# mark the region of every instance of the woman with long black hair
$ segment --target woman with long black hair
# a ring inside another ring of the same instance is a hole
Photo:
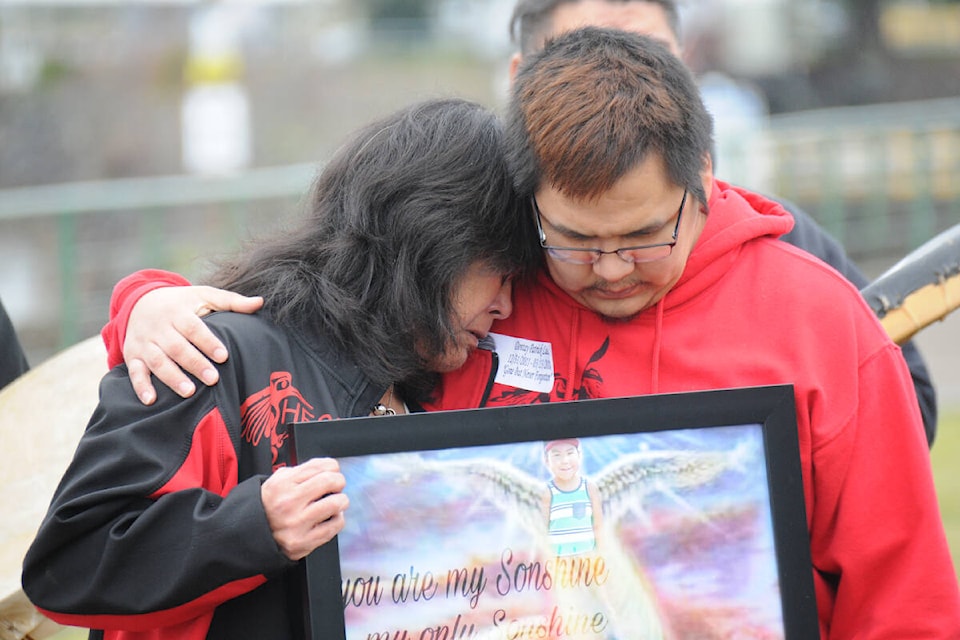
[[[219,266],[208,283],[265,299],[259,314],[213,313],[204,320],[228,349],[231,357],[219,367],[220,383],[184,398],[161,386],[155,405],[143,406],[132,390],[126,367],[115,367],[101,383],[101,399],[24,563],[23,586],[28,597],[46,614],[61,623],[95,629],[91,638],[295,638],[303,616],[295,562],[338,534],[348,505],[343,478],[334,459],[316,459],[289,467],[287,423],[354,416],[399,414],[428,394],[438,373],[459,367],[497,319],[510,315],[511,278],[523,274],[538,259],[532,219],[515,193],[503,154],[501,127],[493,113],[473,103],[450,99],[416,104],[362,129],[339,151],[317,179],[307,214],[292,228],[256,241]]]

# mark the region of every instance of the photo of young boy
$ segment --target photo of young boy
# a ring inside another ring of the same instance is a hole
[[[602,509],[599,491],[596,484],[581,474],[582,454],[579,439],[572,438],[547,441],[544,446],[544,462],[551,475],[548,485],[549,491],[544,495],[543,512],[548,524],[548,541],[556,556],[576,556],[596,551],[602,519]]]

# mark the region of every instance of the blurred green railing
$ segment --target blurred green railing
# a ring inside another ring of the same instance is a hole
[[[901,252],[917,247],[938,232],[960,221],[960,97],[930,101],[840,108],[781,115],[772,118],[768,150],[775,167],[773,193],[798,203],[812,213],[855,257]]]
[[[248,231],[276,223],[294,210],[295,203],[308,189],[317,165],[302,164],[254,170],[222,179],[180,176],[78,183],[0,190],[0,229],[5,240],[12,236],[36,253],[47,272],[31,295],[45,301],[44,326],[19,329],[28,349],[45,356],[97,331],[106,319],[112,284],[128,273],[144,267],[170,268],[196,278],[202,271],[202,259],[234,247]],[[854,259],[889,256],[895,259],[960,220],[960,102],[959,98],[929,102],[836,109],[777,116],[772,118],[766,150],[773,177],[771,191],[802,206],[824,224],[845,246]]]
[[[195,277],[201,270],[198,260],[234,247],[248,231],[276,223],[292,211],[296,202],[306,193],[317,170],[316,164],[302,164],[253,170],[233,176],[217,177],[177,176],[74,183],[0,190],[0,228],[5,239],[12,237],[31,246],[48,272],[32,295],[45,300],[59,322],[49,319],[47,327],[18,327],[27,348],[46,356],[96,332],[105,320],[112,283],[133,270],[149,267],[173,269]]]

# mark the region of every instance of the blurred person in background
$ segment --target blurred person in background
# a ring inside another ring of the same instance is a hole
[[[532,270],[537,256],[534,223],[514,190],[505,157],[502,126],[494,113],[466,100],[448,99],[418,103],[360,129],[325,166],[315,184],[305,215],[292,226],[257,240],[224,261],[211,278],[217,285],[264,298],[257,314],[217,313],[206,318],[209,328],[230,348],[231,357],[219,370],[221,382],[184,399],[164,388],[153,406],[144,406],[134,394],[125,367],[115,367],[101,380],[100,400],[23,563],[22,586],[30,601],[58,623],[93,629],[90,638],[291,639],[304,637],[299,560],[340,532],[348,502],[337,461],[316,458],[293,465],[286,422],[400,414],[431,389],[440,373],[458,368],[485,337],[494,320],[510,315],[511,277]]]
[[[135,305],[143,294],[164,286],[188,286],[187,279],[166,272],[148,271],[127,279],[118,286],[112,303],[111,316],[119,315],[119,322],[111,322],[104,330],[113,364],[125,360],[130,368],[132,382],[145,402],[150,402],[155,394],[149,376],[151,371],[182,395],[193,393],[193,382],[180,370],[181,366],[207,384],[216,383],[216,371],[206,358],[221,363],[227,355],[222,345],[207,332],[194,311],[227,310],[252,311],[257,301],[206,288],[154,294],[155,303],[136,310]],[[539,50],[547,39],[581,26],[612,27],[647,35],[663,43],[674,55],[683,56],[678,4],[673,0],[518,0],[510,22],[510,31],[518,50],[509,61],[511,80],[524,57]],[[811,253],[832,266],[859,289],[870,281],[846,254],[842,246],[830,236],[805,212],[789,202],[779,201],[794,217],[794,228],[780,238]],[[936,391],[922,357],[914,343],[908,342],[900,347],[909,367],[928,445],[934,442],[937,420]],[[129,316],[131,327],[125,325]]]
[[[27,360],[12,323],[1,301],[0,302],[0,389],[1,389],[27,371],[29,367]]]

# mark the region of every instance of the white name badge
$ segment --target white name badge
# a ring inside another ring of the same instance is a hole
[[[554,368],[551,343],[534,341],[490,332],[489,337],[494,340],[499,359],[499,366],[495,379],[496,383],[543,393],[549,393],[554,387]]]

